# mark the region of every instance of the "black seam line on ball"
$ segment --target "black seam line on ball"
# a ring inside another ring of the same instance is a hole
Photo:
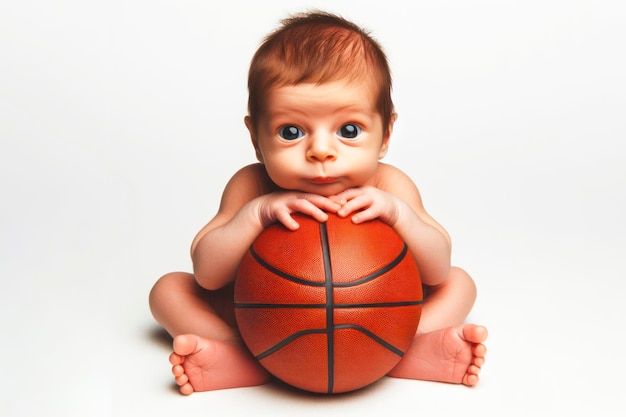
[[[335,287],[349,287],[356,286],[375,279],[384,274],[390,271],[402,261],[408,252],[408,247],[405,243],[400,254],[393,260],[387,265],[366,276],[354,281],[346,282],[342,282],[334,283]]]
[[[284,339],[282,341],[263,352],[255,356],[256,360],[261,360],[279,350],[283,347],[287,345],[296,339],[303,336],[311,334],[324,334],[327,332],[326,329],[310,329],[295,333]]]
[[[385,302],[377,303],[355,303],[333,304],[333,308],[338,309],[363,308],[376,308],[395,307],[414,306],[423,304],[423,300],[415,300],[413,301]],[[246,309],[269,308],[286,308],[299,309],[326,308],[328,304],[298,304],[268,303],[245,303],[239,302],[234,304],[236,308]]]
[[[337,309],[364,308],[374,308],[397,307],[412,306],[419,305],[423,304],[423,300],[414,300],[412,301],[384,302],[374,303],[354,303],[338,304],[334,304],[334,308]]]
[[[311,281],[291,275],[271,265],[257,254],[255,250],[251,246],[250,253],[259,264],[268,270],[281,277],[291,281],[310,286],[315,287],[321,287],[325,286],[325,282],[315,282]]]
[[[349,329],[356,330],[366,335],[377,342],[377,343],[401,357],[405,354],[403,351],[387,342],[372,332],[360,326],[355,325],[351,324],[343,324],[335,326],[335,330]]]
[[[334,283],[334,287],[346,287],[357,286],[371,280],[375,279],[391,270],[401,262],[408,253],[408,248],[406,244],[404,244],[402,251],[392,262],[378,270],[364,277],[354,281],[346,282],[338,282]],[[326,281],[322,282],[317,282],[294,276],[287,273],[273,266],[266,261],[251,247],[250,252],[256,261],[262,266],[277,275],[288,280],[312,287],[323,287],[327,285]],[[325,223],[320,223],[320,230],[322,227],[326,230]],[[324,259],[325,264],[328,259]]]
[[[326,308],[326,304],[291,304],[269,303],[248,303],[238,302],[234,304],[236,308],[246,309],[247,308],[251,309],[266,308],[275,308],[280,309],[282,308],[287,309],[291,308],[296,309],[313,309]]]
[[[326,325],[328,361],[327,359],[328,373],[327,389],[328,393],[332,393],[334,388],[334,309],[333,286],[333,279],[329,244],[327,226],[325,222],[320,222],[319,227],[324,267],[325,278],[324,282],[326,291]]]

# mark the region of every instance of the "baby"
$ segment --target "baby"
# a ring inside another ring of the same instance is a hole
[[[407,244],[420,270],[424,292],[424,300],[419,326],[411,346],[388,376],[475,385],[485,359],[487,331],[483,326],[464,323],[476,299],[476,286],[466,271],[450,265],[451,243],[446,230],[425,211],[418,188],[407,175],[393,166],[380,162],[387,152],[396,116],[391,96],[391,77],[386,56],[378,43],[365,30],[338,16],[321,12],[313,12],[286,18],[280,28],[268,36],[254,55],[249,71],[249,113],[245,120],[259,162],[239,169],[226,185],[217,214],[200,230],[190,246],[194,273],[174,272],[161,277],[150,292],[150,306],[155,319],[173,336],[172,371],[181,393],[258,385],[268,382],[272,378],[247,350],[240,337],[234,317],[233,283],[240,260],[258,235],[270,224],[279,222],[292,231],[300,227],[291,214],[299,211],[323,223],[332,212],[357,224],[377,218],[392,226]]]

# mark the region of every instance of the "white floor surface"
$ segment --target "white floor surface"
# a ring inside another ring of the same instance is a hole
[[[507,416],[624,415],[624,352],[626,213],[626,60],[624,51],[626,7],[618,1],[474,1],[408,2],[326,1],[214,2],[188,1],[38,1],[0,2],[0,274],[3,284],[0,293],[0,416],[261,416],[502,415]],[[454,263],[467,269],[478,283],[479,296],[470,320],[489,327],[488,358],[477,387],[385,378],[367,389],[339,396],[308,395],[274,385],[180,396],[168,372],[169,341],[151,317],[146,298],[153,282],[167,271],[191,269],[187,250],[195,233],[215,213],[223,185],[239,167],[255,160],[244,126],[247,65],[258,43],[287,13],[313,7],[336,11],[370,29],[387,49],[394,75],[394,97],[399,116],[387,161],[406,171],[420,187],[427,209],[450,231],[454,244]]]

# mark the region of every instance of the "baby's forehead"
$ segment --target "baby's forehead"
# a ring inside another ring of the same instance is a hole
[[[381,84],[378,79],[370,74],[353,74],[349,76],[335,77],[321,80],[316,78],[304,79],[305,80],[295,82],[291,80],[273,83],[266,86],[265,95],[267,96],[274,93],[279,90],[283,91],[288,90],[293,87],[309,87],[313,88],[317,87],[326,88],[334,87],[347,90],[358,89],[368,92],[372,100],[376,100],[378,92],[380,91]]]
[[[301,83],[294,85],[276,86],[267,93],[261,114],[272,119],[279,119],[304,116],[305,117],[328,116],[332,113],[336,116],[352,114],[352,115],[367,118],[375,117],[378,113],[376,92],[368,86],[353,82],[340,81],[320,83]]]

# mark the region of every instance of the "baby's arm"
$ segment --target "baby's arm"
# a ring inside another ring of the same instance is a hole
[[[448,233],[424,209],[420,194],[417,188],[410,178],[399,170],[387,165],[382,165],[382,174],[375,187],[360,187],[347,190],[332,199],[344,204],[338,212],[340,216],[352,215],[353,222],[358,223],[377,218],[391,225],[407,244],[414,256],[419,267],[423,283],[427,285],[437,285],[448,277],[450,266],[451,245]]]
[[[325,197],[297,192],[274,192],[262,166],[252,165],[242,169],[234,175],[225,188],[218,213],[197,235],[192,244],[191,251],[195,278],[200,285],[208,289],[218,289],[234,279],[239,262],[252,243],[264,228],[275,222],[279,221],[292,230],[298,229],[298,224],[289,214],[296,212],[307,214],[320,221],[324,221],[328,218],[324,211],[337,211],[338,204]]]

